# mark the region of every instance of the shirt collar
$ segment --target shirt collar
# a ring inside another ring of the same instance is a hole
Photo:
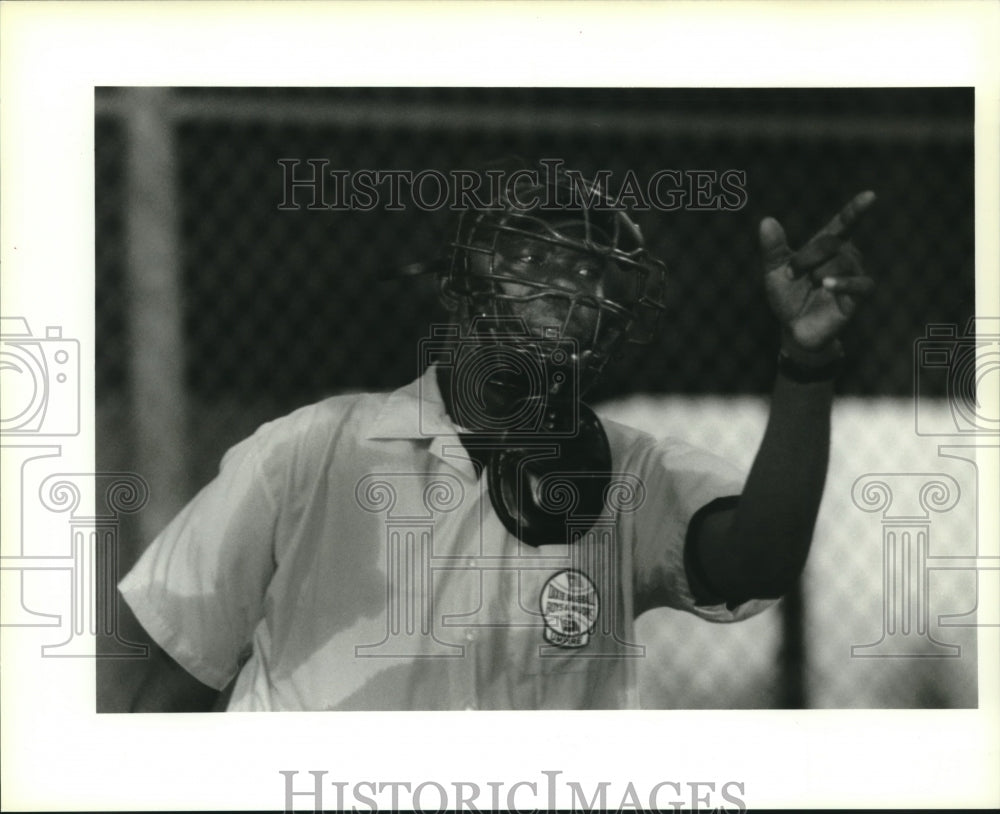
[[[366,438],[371,439],[426,439],[442,436],[457,436],[457,430],[446,411],[437,380],[436,369],[433,365],[428,367],[418,379],[389,394],[381,409],[370,424]]]
[[[391,393],[370,425],[366,437],[371,440],[425,440],[429,442],[429,452],[468,478],[475,479],[475,470],[466,450],[458,436],[458,430],[448,414],[438,384],[435,366],[429,366],[417,380]]]

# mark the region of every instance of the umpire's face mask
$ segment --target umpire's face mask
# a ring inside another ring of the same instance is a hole
[[[624,297],[627,277],[606,257],[523,235],[503,235],[491,252],[474,255],[472,273],[490,281],[480,309],[466,317],[461,345],[447,383],[453,415],[459,424],[473,431],[465,438],[484,454],[491,502],[503,524],[526,544],[539,545],[565,541],[570,514],[576,527],[589,524],[604,510],[604,494],[610,482],[611,458],[607,437],[596,415],[580,398],[592,381],[584,381],[594,349],[610,351],[623,329],[601,303]]]
[[[583,251],[540,238],[517,234],[499,235],[491,250],[470,255],[471,275],[484,281],[479,313],[498,318],[509,317],[519,322],[530,336],[548,341],[541,344],[544,354],[552,349],[551,340],[558,339],[569,348],[576,367],[575,377],[582,393],[591,386],[604,363],[620,344],[628,326],[621,307],[631,307],[636,297],[634,275],[625,272],[609,258],[598,253]],[[562,229],[571,229],[574,224],[566,224]]]

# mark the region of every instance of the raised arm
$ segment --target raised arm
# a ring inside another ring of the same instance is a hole
[[[784,231],[774,218],[764,218],[759,229],[768,302],[782,325],[782,346],[766,431],[737,506],[708,510],[690,532],[688,564],[692,585],[704,601],[737,604],[748,599],[779,597],[794,584],[807,558],[827,471],[833,382],[843,354],[838,336],[853,315],[859,299],[868,294],[875,283],[862,270],[859,253],[847,239],[851,228],[875,200],[874,192],[860,192],[800,250],[793,253],[787,244]]]

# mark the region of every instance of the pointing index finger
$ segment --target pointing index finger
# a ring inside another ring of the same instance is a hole
[[[843,208],[816,236],[829,235],[840,237],[846,235],[860,217],[872,204],[877,197],[873,191],[868,190],[858,194],[847,203]]]

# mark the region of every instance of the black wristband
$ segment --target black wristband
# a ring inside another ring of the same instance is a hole
[[[833,381],[839,374],[842,368],[843,358],[836,358],[823,364],[816,366],[805,365],[794,360],[784,353],[779,353],[778,360],[778,371],[786,378],[796,383],[805,384]]]

